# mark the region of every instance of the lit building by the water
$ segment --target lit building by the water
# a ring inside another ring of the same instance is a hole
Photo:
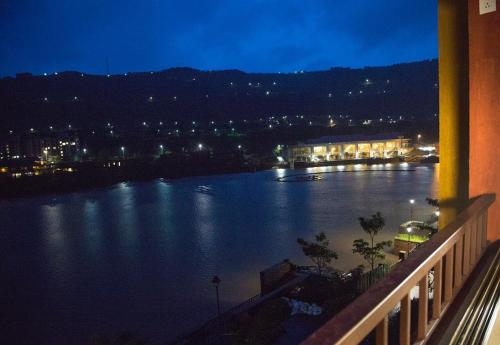
[[[292,166],[314,164],[333,164],[338,161],[362,160],[377,159],[391,159],[406,156],[410,150],[410,140],[403,137],[397,134],[381,134],[377,135],[351,135],[329,136],[308,140],[302,143],[288,147],[286,151],[286,159]]]

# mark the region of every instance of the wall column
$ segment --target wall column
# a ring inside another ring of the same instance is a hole
[[[450,222],[468,204],[469,176],[469,100],[468,43],[468,0],[438,0],[439,67],[440,147],[440,164],[439,173],[440,229]]]
[[[470,175],[469,191],[471,198],[487,193],[496,193],[497,199],[490,209],[488,216],[488,240],[493,241],[500,239],[500,160],[496,151],[500,145],[500,99],[499,95],[500,83],[500,11],[499,4],[497,0],[497,11],[480,15],[477,1],[469,0],[469,46],[470,62],[469,66],[470,78]]]

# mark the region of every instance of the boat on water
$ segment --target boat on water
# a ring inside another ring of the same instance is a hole
[[[323,179],[323,176],[314,174],[308,174],[306,175],[301,175],[277,178],[276,181],[281,182],[301,182],[314,181],[318,181]]]

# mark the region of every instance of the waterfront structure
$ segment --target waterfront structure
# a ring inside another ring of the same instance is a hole
[[[338,161],[345,161],[365,159],[388,159],[406,156],[411,149],[410,140],[398,134],[393,133],[391,134],[363,135],[350,135],[328,136],[308,140],[302,143],[288,147],[286,151],[286,158],[290,165],[328,164]]]

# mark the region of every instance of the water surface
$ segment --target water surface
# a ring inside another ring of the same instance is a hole
[[[425,203],[425,197],[437,195],[437,170],[432,166],[374,166],[377,170],[395,168],[407,171],[363,171],[366,167],[317,168],[300,171],[277,170],[255,173],[189,178],[167,182],[159,180],[145,183],[122,183],[109,188],[63,195],[0,201],[1,320],[0,344],[84,344],[91,335],[101,333],[111,335],[129,331],[153,340],[155,344],[168,340],[214,316],[216,311],[214,289],[210,282],[215,273],[221,277],[221,297],[223,306],[227,308],[259,292],[259,271],[286,258],[301,264],[309,264],[296,243],[297,237],[311,238],[320,231],[325,231],[339,255],[336,267],[346,270],[362,262],[351,253],[352,240],[364,236],[356,219],[381,210],[388,223],[380,239],[392,239],[399,224],[408,219],[410,198],[417,199],[413,214],[424,218],[433,211]],[[322,181],[295,183],[278,183],[275,178],[289,174],[327,171]],[[197,192],[199,185],[212,186],[211,194]]]

